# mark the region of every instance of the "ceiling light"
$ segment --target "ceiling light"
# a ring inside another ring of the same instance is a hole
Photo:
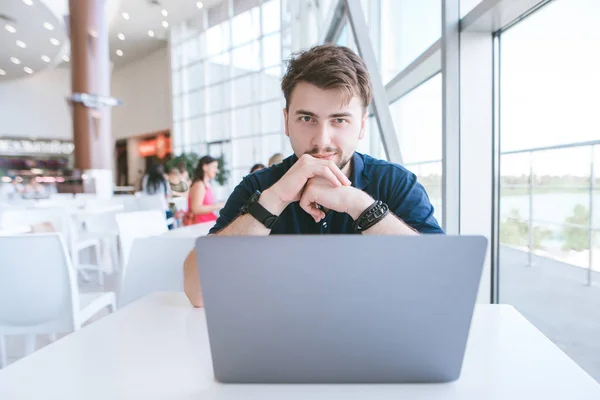
[[[27,5],[31,6],[33,5],[33,1],[31,0],[23,0],[23,2]]]
[[[202,9],[203,7],[203,3],[199,1],[196,3],[197,8]]]
[[[163,20],[162,22],[162,26],[165,28],[168,28],[169,25],[167,21]]]
[[[117,36],[119,39],[123,41],[124,39],[125,41],[125,35],[123,33],[119,33]]]
[[[122,15],[123,19],[128,20],[130,19],[130,15],[126,12],[123,12]]]
[[[43,26],[48,30],[52,31],[53,29],[54,31],[54,26],[51,24],[47,22],[44,22]]]
[[[62,58],[65,62],[69,62],[70,61],[70,57],[68,55],[64,55]]]
[[[50,41],[53,45],[58,46],[60,45],[60,41],[55,38],[51,37],[53,38],[50,38]]]
[[[150,37],[154,37],[155,35],[155,34],[153,30],[149,30],[148,33],[148,34]]]
[[[34,72],[31,68],[27,67],[24,67],[24,71],[29,74],[32,74]]]
[[[2,69],[0,69],[0,75],[2,76],[6,75],[6,72]]]
[[[7,24],[5,26],[5,30],[11,33],[16,33],[16,28],[14,26]]]
[[[23,41],[19,40],[17,40],[16,43],[17,46],[21,48],[25,48],[27,47],[25,43]]]
[[[44,55],[41,56],[42,61],[45,61],[43,62],[49,63],[51,60],[48,56]]]
[[[13,62],[13,63],[18,65],[22,63],[21,62],[18,58],[14,57],[10,57],[10,61]]]
[[[161,13],[163,17],[167,17],[168,15],[168,11],[165,9],[164,8],[161,12]]]
[[[116,52],[117,56],[121,57],[122,55],[123,57],[123,51],[121,49],[117,49]]]

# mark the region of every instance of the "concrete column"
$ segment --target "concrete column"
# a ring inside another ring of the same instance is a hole
[[[69,0],[71,56],[72,92],[105,96],[110,96],[110,67],[108,25],[106,17],[105,7],[107,0]],[[86,172],[87,180],[84,184],[84,191],[89,192],[95,192],[102,195],[112,195],[112,177],[114,145],[110,129],[111,123],[111,114],[110,107],[93,108],[87,107],[83,103],[73,102],[73,134],[75,146],[75,167]]]

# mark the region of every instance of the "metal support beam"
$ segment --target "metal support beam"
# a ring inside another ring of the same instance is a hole
[[[334,43],[340,35],[344,25],[346,21],[346,5],[344,0],[335,0],[330,9],[325,20],[325,24],[323,30],[324,34],[322,38],[321,43]]]
[[[345,0],[348,18],[353,32],[356,45],[359,53],[365,62],[368,70],[370,74],[373,87],[373,97],[372,104],[373,110],[381,135],[382,143],[388,160],[402,165],[402,159],[399,145],[390,111],[386,93],[382,80],[375,54],[369,35],[369,31],[361,4],[360,0]]]
[[[524,18],[539,8],[552,0],[483,0],[470,12],[461,20],[461,30],[464,32],[484,32],[493,33],[505,29]]]
[[[442,224],[446,232],[450,234],[460,234],[460,228],[460,99],[460,25],[459,0],[442,0],[442,123],[443,127],[442,168],[443,173],[442,182],[443,209]]]
[[[441,71],[441,40],[437,40],[416,59],[393,78],[385,87],[388,99],[392,103],[407,94],[414,89],[434,76]]]

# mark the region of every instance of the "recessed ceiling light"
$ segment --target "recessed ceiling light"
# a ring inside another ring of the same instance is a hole
[[[197,7],[197,8],[202,9],[203,7],[203,3],[199,1],[196,3]]]
[[[41,58],[44,62],[49,63],[51,60],[48,56],[44,55],[42,55]]]
[[[34,72],[31,68],[27,67],[24,67],[24,71],[29,74],[32,74]]]
[[[21,48],[25,48],[27,47],[25,43],[23,41],[19,40],[17,40],[16,43],[17,46]]]
[[[64,55],[62,58],[65,62],[69,62],[70,61],[70,57],[68,55]]]
[[[52,31],[53,29],[54,31],[54,26],[51,24],[47,22],[44,22],[43,26],[48,30]]]
[[[163,20],[162,22],[162,26],[165,28],[168,28],[169,25],[167,21]]]
[[[163,17],[167,17],[168,15],[168,11],[165,9],[164,8],[161,12],[161,13]]]
[[[23,2],[27,5],[31,6],[33,5],[33,1],[31,0],[23,0]]]
[[[117,49],[116,52],[117,56],[121,57],[122,55],[123,57],[123,51],[121,49]]]
[[[123,12],[122,15],[123,19],[128,20],[130,19],[130,15],[126,12]]]
[[[122,33],[120,33],[116,36],[121,40],[125,40],[125,35]]]
[[[149,30],[148,33],[148,34],[150,37],[154,37],[155,35],[155,34],[153,30]]]
[[[6,72],[2,69],[0,69],[0,75],[2,76],[6,75]]]
[[[10,57],[10,61],[13,62],[13,63],[18,65],[22,63],[21,62],[18,58],[14,57]]]
[[[11,33],[16,33],[16,28],[14,26],[7,24],[5,26],[5,30]]]
[[[60,45],[60,41],[55,38],[51,37],[53,38],[50,38],[50,41],[53,45],[58,46]]]

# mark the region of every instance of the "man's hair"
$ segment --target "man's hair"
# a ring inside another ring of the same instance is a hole
[[[330,44],[313,47],[309,50],[293,54],[287,62],[287,70],[282,80],[281,86],[286,102],[286,109],[288,109],[292,93],[298,83],[303,82],[312,84],[322,89],[338,89],[343,92],[346,104],[356,95],[361,98],[363,107],[368,107],[372,96],[372,87],[370,77],[365,64],[363,60],[349,48]]]

